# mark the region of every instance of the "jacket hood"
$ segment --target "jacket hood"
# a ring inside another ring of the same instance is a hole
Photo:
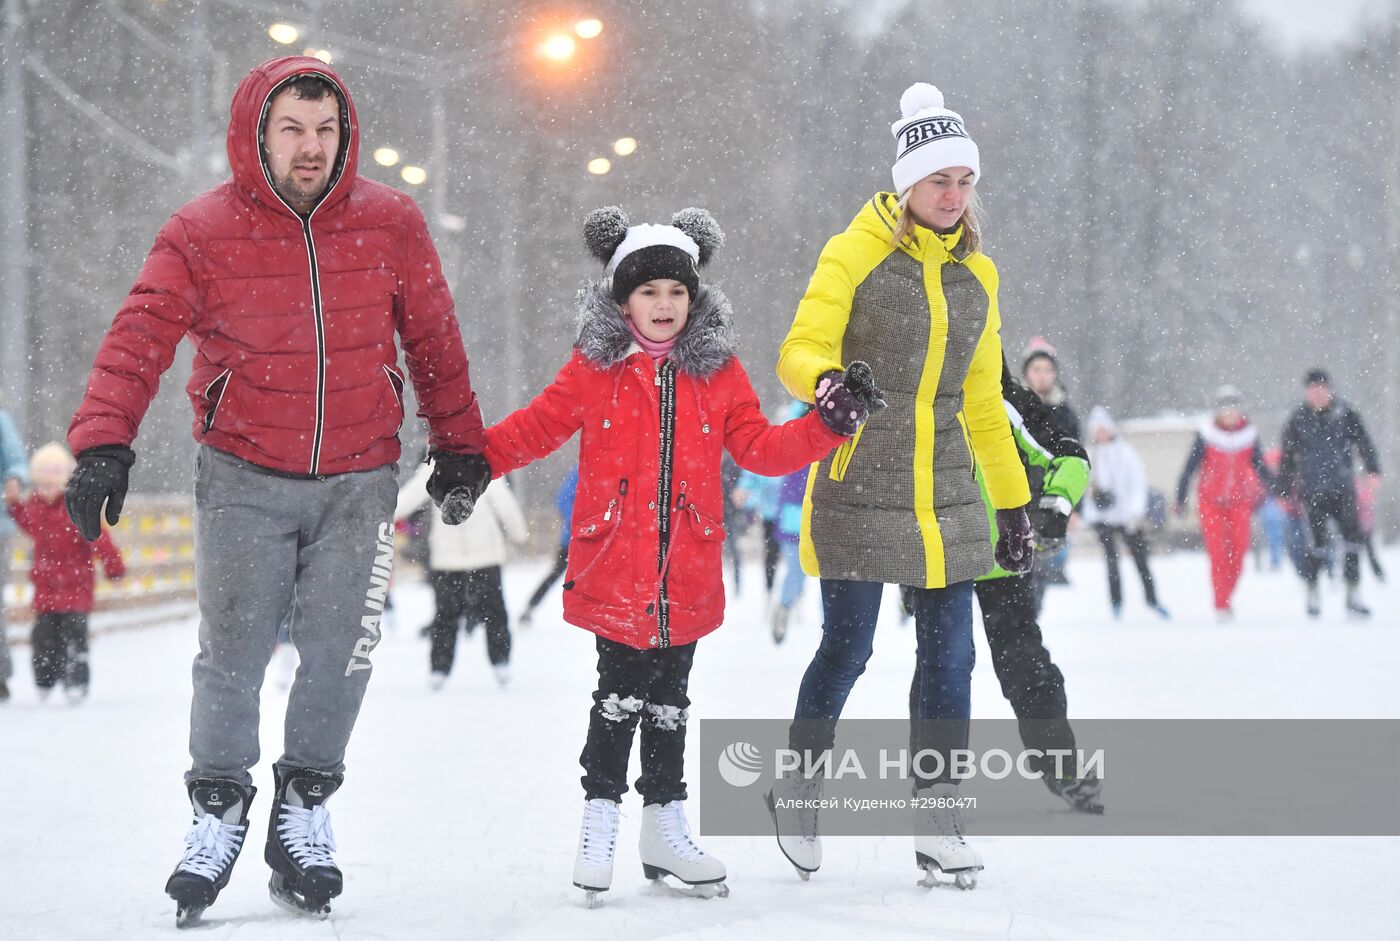
[[[725,365],[735,354],[737,339],[733,328],[731,307],[726,297],[718,289],[702,284],[690,306],[687,323],[669,355],[677,369],[696,378],[707,379]],[[589,282],[578,292],[576,320],[577,334],[575,346],[592,364],[604,369],[611,368],[626,359],[632,351],[635,341],[618,304],[612,299],[610,279]]]
[[[227,138],[227,155],[235,184],[260,202],[274,208],[289,208],[273,189],[262,153],[262,125],[274,94],[291,79],[303,74],[317,74],[329,80],[341,92],[341,145],[332,174],[329,188],[314,211],[326,208],[344,198],[357,174],[359,142],[359,126],[353,102],[344,83],[332,69],[318,59],[305,56],[289,56],[269,60],[254,68],[238,85],[232,100]]]
[[[1096,429],[1105,428],[1115,436],[1118,434],[1118,427],[1108,411],[1102,406],[1095,406],[1090,412],[1087,419],[1087,426],[1091,439]]]
[[[963,229],[961,225],[951,233],[940,234],[915,222],[912,233],[898,248],[920,261],[942,262],[951,257],[960,262],[971,253],[962,242]],[[890,192],[880,192],[866,202],[849,225],[847,231],[875,238],[888,246],[897,225],[900,214],[897,195]]]

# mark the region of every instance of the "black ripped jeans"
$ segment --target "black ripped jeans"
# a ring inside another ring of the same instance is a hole
[[[687,799],[683,766],[688,700],[687,689],[696,643],[659,649],[639,650],[601,637],[596,638],[599,680],[590,717],[587,741],[579,760],[585,772],[581,780],[587,798],[620,801],[627,788],[627,770],[635,729],[641,724],[641,775],[635,784],[646,805]]]

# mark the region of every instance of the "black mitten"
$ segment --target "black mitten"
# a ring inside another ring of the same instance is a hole
[[[457,525],[467,520],[491,479],[491,468],[482,454],[459,454],[435,450],[431,455],[434,467],[427,483],[428,494],[440,510],[443,522],[449,525]]]

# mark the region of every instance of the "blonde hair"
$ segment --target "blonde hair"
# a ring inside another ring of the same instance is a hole
[[[982,250],[982,239],[979,218],[983,210],[979,195],[974,187],[972,196],[959,222],[964,231],[960,244],[966,247],[969,253]],[[912,187],[899,197],[897,206],[899,211],[890,244],[897,247],[911,237],[916,223],[913,213],[909,211],[909,204],[912,191]]]
[[[58,442],[49,442],[36,450],[30,459],[30,472],[32,477],[38,477],[40,468],[46,465],[62,465],[65,470],[65,478],[70,475],[76,465],[76,461],[66,447]]]

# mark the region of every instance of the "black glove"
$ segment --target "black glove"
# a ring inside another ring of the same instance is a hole
[[[1030,522],[1025,506],[1016,509],[996,510],[995,516],[998,534],[994,555],[997,564],[1008,572],[1019,575],[1030,571],[1033,560],[1032,535]]]
[[[854,435],[868,417],[869,411],[845,384],[845,374],[838,370],[829,370],[819,378],[815,391],[815,407],[822,421],[834,433],[846,437]]]
[[[1036,547],[1042,551],[1057,551],[1066,539],[1068,522],[1073,508],[1065,497],[1044,495],[1027,511],[1036,539]]]
[[[887,407],[882,390],[875,386],[872,368],[863,361],[853,361],[846,370],[844,376],[844,384],[871,415]]]
[[[1095,508],[1101,510],[1106,510],[1110,508],[1114,505],[1115,501],[1114,495],[1110,492],[1104,491],[1095,491],[1092,498]]]
[[[85,540],[92,543],[101,535],[102,507],[106,504],[106,519],[109,525],[114,525],[119,521],[128,487],[129,470],[135,460],[134,452],[128,447],[117,445],[103,445],[86,449],[77,455],[77,465],[66,486],[65,504],[69,518]]]
[[[491,468],[482,454],[460,454],[434,450],[431,454],[434,466],[427,483],[427,491],[436,506],[440,509],[443,522],[449,525],[458,525],[468,518],[491,479]]]

